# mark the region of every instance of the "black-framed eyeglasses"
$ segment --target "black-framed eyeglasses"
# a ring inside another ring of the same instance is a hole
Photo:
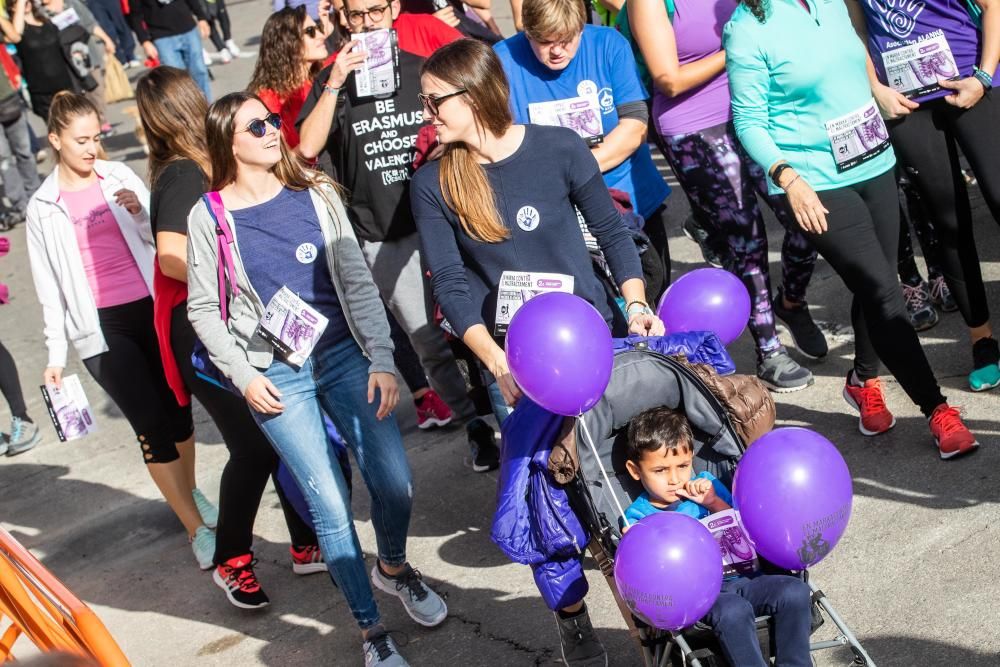
[[[366,15],[371,17],[372,21],[377,23],[382,19],[386,12],[390,7],[393,1],[391,1],[382,6],[370,7],[365,10],[354,10],[345,12],[347,20],[350,24],[357,26],[362,24]]]
[[[302,29],[304,34],[311,39],[315,38],[317,34],[321,35],[325,35],[323,27],[321,23],[317,23],[310,25],[306,26]]]
[[[462,89],[440,96],[435,96],[419,93],[418,98],[424,109],[434,116],[438,115],[440,104],[451,98],[467,93],[467,89]]]
[[[267,132],[267,125],[269,124],[276,130],[280,130],[281,126],[281,117],[276,113],[270,113],[263,119],[255,119],[249,122],[245,128],[239,132],[247,131],[256,138],[263,138]]]

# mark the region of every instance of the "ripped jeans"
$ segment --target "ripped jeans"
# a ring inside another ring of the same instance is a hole
[[[367,384],[370,364],[350,335],[342,341],[316,349],[299,371],[277,358],[264,373],[280,391],[284,410],[280,415],[264,415],[250,410],[306,497],[318,541],[331,576],[342,591],[359,626],[364,630],[378,623],[380,618],[353,521],[348,486],[324,427],[322,411],[326,411],[352,451],[371,498],[371,519],[377,542],[378,558],[391,567],[406,562],[405,548],[412,503],[412,478],[398,427],[392,415],[379,422],[376,418],[380,397],[377,391],[374,403],[367,403]]]

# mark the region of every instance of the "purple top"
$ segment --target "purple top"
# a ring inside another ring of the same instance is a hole
[[[660,135],[667,136],[691,133],[728,122],[731,116],[728,78],[724,70],[719,75],[702,85],[672,98],[666,96],[658,90],[654,91],[653,113]],[[737,0],[675,0],[675,11],[672,22],[677,48],[679,63],[683,65],[714,55],[722,50],[722,31],[738,4]]]
[[[937,80],[971,76],[978,61],[981,36],[969,13],[964,0],[858,0],[865,13],[869,39],[869,51],[881,81],[919,102],[944,96],[951,93],[937,85]]]

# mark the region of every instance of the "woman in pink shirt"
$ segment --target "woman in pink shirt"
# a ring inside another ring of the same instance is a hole
[[[141,180],[125,164],[102,161],[99,114],[91,102],[79,95],[62,91],[53,98],[48,120],[49,141],[60,157],[57,166],[30,200],[27,210],[27,231],[30,262],[35,286],[43,311],[48,360],[44,376],[45,385],[60,385],[71,340],[88,371],[118,406],[136,433],[147,469],[166,500],[185,527],[201,569],[212,568],[215,538],[210,528],[217,522],[217,511],[195,485],[193,424],[190,407],[180,408],[166,381],[153,324],[152,282],[154,247],[148,212],[149,193]]]

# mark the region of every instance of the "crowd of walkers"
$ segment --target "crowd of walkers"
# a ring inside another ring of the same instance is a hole
[[[979,443],[946,400],[916,334],[957,309],[968,327],[969,389],[979,392],[1000,386],[1000,362],[973,232],[969,182],[977,182],[991,216],[1000,222],[1000,105],[989,93],[1000,56],[1000,1],[985,0],[885,3],[866,0],[600,0],[526,0],[512,2],[519,33],[503,40],[487,1],[430,3],[394,0],[278,1],[262,29],[258,59],[247,89],[214,99],[201,37],[209,38],[224,62],[240,54],[223,0],[131,0],[127,17],[113,0],[13,0],[0,24],[20,63],[0,50],[0,166],[8,227],[27,219],[27,249],[49,349],[43,382],[59,386],[72,345],[89,374],[117,405],[134,431],[145,468],[186,531],[196,560],[237,608],[256,609],[269,603],[253,568],[253,525],[267,481],[273,477],[290,534],[289,561],[297,575],[328,571],[361,631],[366,666],[406,665],[382,623],[373,588],[398,598],[413,621],[431,628],[447,618],[447,605],[407,560],[406,542],[415,487],[394,412],[400,398],[397,371],[411,390],[419,428],[465,425],[473,471],[492,471],[502,463],[495,430],[522,396],[505,360],[504,334],[511,315],[500,287],[531,273],[547,273],[598,309],[615,336],[664,334],[655,306],[671,282],[669,188],[654,166],[652,150],[663,152],[691,206],[690,229],[707,254],[742,281],[751,296],[757,376],[776,393],[804,390],[815,382],[808,363],[829,353],[806,299],[817,257],[824,257],[850,292],[856,354],[842,391],[866,436],[884,433],[895,425],[878,376],[883,363],[923,414],[942,460],[971,452]],[[135,67],[133,31],[152,68],[136,84],[137,107],[149,150],[148,179],[104,155],[101,140],[110,133],[101,83],[108,58]],[[229,449],[215,508],[197,485],[192,395],[204,406]],[[571,665],[606,664],[604,651],[581,602],[555,612],[564,659]],[[12,355],[0,344],[0,386],[12,412],[11,433],[0,454],[28,451],[38,440],[38,427],[28,416]],[[370,498],[378,560],[367,572],[351,509],[350,451]],[[40,183],[24,100],[46,123],[56,168]],[[780,285],[772,287],[762,202],[783,226]],[[359,79],[389,62],[386,91],[367,95]],[[915,265],[910,223],[925,254],[927,280]],[[778,322],[789,329],[799,360],[780,342]],[[277,482],[280,460],[295,489]],[[291,494],[303,496],[309,512],[297,513]]]

